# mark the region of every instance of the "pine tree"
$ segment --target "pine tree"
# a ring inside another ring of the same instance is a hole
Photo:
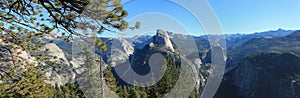
[[[129,96],[130,96],[128,91],[128,87],[124,86],[120,89],[119,95],[120,97],[125,98],[129,98]]]
[[[133,94],[132,97],[137,98],[141,98],[141,90],[138,88],[140,87],[134,86],[133,85],[132,90]],[[134,85],[137,85],[139,83],[135,81],[134,80]]]
[[[171,58],[169,57],[167,57],[166,61],[167,63],[165,67],[167,67],[166,70],[165,74],[164,75],[160,81],[158,83],[159,91],[162,96],[165,94],[169,93],[170,91],[176,83],[179,76],[180,68],[178,67],[174,64],[173,63]]]
[[[111,67],[108,66],[105,71],[104,76],[105,77],[105,81],[108,86],[112,91],[116,92],[120,89],[119,88],[117,85],[116,79],[113,74],[112,71]]]
[[[25,70],[20,70],[22,74],[17,77],[12,77],[15,78],[11,81],[4,83],[0,84],[1,89],[0,96],[1,97],[52,97],[54,92],[54,90],[51,85],[44,82],[41,78],[43,78],[39,71],[40,70],[36,67],[29,67],[29,69]]]
[[[151,85],[153,86],[146,87],[146,90],[148,97],[153,98],[161,97],[160,96],[159,91],[156,83],[154,82],[156,81],[154,75],[154,73],[152,73]]]

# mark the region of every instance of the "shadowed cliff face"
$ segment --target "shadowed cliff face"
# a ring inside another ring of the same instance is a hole
[[[295,96],[299,96],[300,92],[299,92],[300,58],[293,54],[289,53],[268,52],[266,53],[259,53],[251,55],[241,61],[236,67],[226,74],[223,82],[218,94],[215,96],[218,98],[228,98],[231,96],[236,96],[250,98],[271,98],[275,97],[284,98],[294,98]],[[231,91],[224,91],[229,90]]]
[[[157,30],[157,34],[147,41],[145,42],[143,46],[135,50],[133,54],[130,59],[130,62],[136,72],[140,74],[146,74],[151,70],[148,64],[149,64],[148,60],[153,54],[158,53],[162,55],[166,58],[166,57],[170,57],[174,63],[174,64],[179,65],[180,65],[180,61],[179,51],[174,50],[173,46],[169,37],[166,31],[161,30]]]

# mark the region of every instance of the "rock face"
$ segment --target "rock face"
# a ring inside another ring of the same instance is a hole
[[[47,55],[52,56],[58,57],[55,59],[51,59],[51,61],[62,61],[60,63],[69,65],[69,62],[65,56],[64,52],[55,44],[54,43],[50,43],[48,44],[43,47],[44,49],[48,48],[49,50],[47,53]]]
[[[130,62],[133,67],[137,73],[142,74],[147,74],[150,70],[150,68],[148,64],[148,61],[151,56],[152,55],[156,53],[162,54],[163,56],[167,57],[169,56],[175,62],[172,62],[179,65],[180,63],[180,59],[179,51],[175,51],[172,44],[167,32],[162,30],[157,30],[157,34],[147,41],[145,41],[141,47],[136,49],[130,58]]]
[[[54,43],[50,43],[48,44],[43,46],[42,50],[50,49],[49,50],[48,52],[42,52],[45,53],[48,57],[49,55],[50,59],[49,61],[41,62],[37,62],[37,60],[36,58],[31,56],[31,54],[27,52],[20,49],[12,50],[11,50],[14,56],[18,54],[17,58],[19,58],[20,63],[16,63],[22,67],[28,64],[35,64],[37,67],[38,63],[44,70],[45,77],[47,78],[45,81],[54,85],[55,84],[62,85],[71,81],[75,79],[75,75],[72,71],[72,69],[69,62],[65,56],[64,52],[55,44]],[[11,57],[9,56],[0,55],[0,57],[2,57],[4,58],[4,62],[0,61],[0,67],[3,67],[8,65],[12,65]],[[0,52],[3,53],[7,53],[9,52],[5,50],[1,50]],[[1,45],[5,45],[5,43],[0,41]],[[57,64],[53,65],[51,64],[51,62],[55,62]]]
[[[138,48],[142,46],[141,45],[145,44],[143,43],[145,42],[152,38],[154,36],[146,35],[139,35],[135,36],[131,38],[126,38],[126,39],[128,42],[133,44],[134,46],[134,48]]]
[[[300,93],[299,90],[300,76],[299,78],[300,66],[300,58],[293,54],[289,53],[267,52],[269,53],[260,53],[253,55],[246,58],[239,63],[237,67],[236,67],[228,73],[226,75],[226,79],[223,83],[217,96],[217,97],[224,98],[228,97],[237,96],[245,98],[269,98],[273,97],[282,98],[292,98],[299,97]],[[229,89],[233,92],[224,91]],[[219,94],[222,92],[224,94]],[[227,89],[226,87],[227,84]]]
[[[47,64],[43,66],[46,68],[45,73],[45,74],[48,79],[46,82],[53,84],[64,85],[66,83],[73,81],[75,78],[75,73],[73,72],[69,62],[65,56],[64,52],[55,44],[54,43],[50,43],[46,45],[45,44],[44,48],[48,48],[49,50],[49,52],[47,52],[47,56],[55,57],[57,58],[51,59],[50,60],[51,62],[55,62],[58,63],[54,66],[49,65],[46,63]]]
[[[168,32],[160,29],[158,30],[157,31],[157,32],[155,36],[154,36],[150,39],[144,42],[139,48],[140,49],[142,49],[146,47],[147,46],[154,47],[158,46],[156,47],[166,47],[164,48],[171,50],[169,51],[174,51],[174,48],[171,41],[169,35],[168,37]]]
[[[161,30],[157,30],[157,34],[153,37],[153,43],[157,45],[164,45],[162,46],[166,47],[172,51],[174,51],[174,49],[170,39],[168,35],[167,31]]]
[[[104,59],[106,63],[113,67],[115,67],[115,66],[123,63],[127,61],[128,60],[130,55],[133,54],[134,50],[133,44],[129,43],[126,39],[122,38],[116,38],[114,39],[106,39],[106,41],[105,41],[109,46],[108,45],[108,50],[104,52]]]

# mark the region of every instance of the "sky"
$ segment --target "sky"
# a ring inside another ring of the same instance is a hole
[[[229,34],[240,33],[246,33],[246,34],[265,31],[272,30],[276,30],[280,28],[290,30],[298,30],[300,27],[300,0],[207,0],[214,13],[218,19],[219,23],[223,30],[223,33]],[[203,27],[203,24],[196,19],[194,14],[184,7],[180,6],[180,5],[168,0],[128,0],[125,2],[123,2],[123,7],[128,11],[129,15],[126,19],[131,26],[137,21],[141,22],[141,28],[137,30],[127,30],[123,32],[129,36],[139,35],[146,34],[154,34],[157,29],[162,29],[177,33],[193,35],[202,35],[207,33]],[[188,6],[199,7],[201,8],[201,4],[197,4],[191,0],[188,2]],[[105,36],[118,36],[118,34],[104,33]],[[206,10],[204,9],[199,11]]]

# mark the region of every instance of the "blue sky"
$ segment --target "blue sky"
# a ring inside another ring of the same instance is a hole
[[[229,33],[251,33],[281,28],[286,29],[300,29],[300,0],[209,0],[210,5],[212,6],[220,21],[222,25],[224,32]]]
[[[252,33],[270,30],[275,30],[279,28],[293,30],[300,29],[300,0],[208,0],[208,2],[218,18],[224,32],[228,34],[237,33]],[[168,0],[131,0],[123,4],[124,8],[128,11],[129,15],[126,19],[132,24],[136,21],[140,21],[142,25],[140,30],[133,31],[129,30],[124,32],[131,35],[148,34],[153,34],[156,29],[164,29],[178,33],[186,33],[194,35],[198,35],[205,34],[202,24],[198,22],[196,18],[186,9]],[[193,2],[189,2],[191,6],[202,7]],[[116,35],[110,34],[103,33],[107,36],[114,36]]]

